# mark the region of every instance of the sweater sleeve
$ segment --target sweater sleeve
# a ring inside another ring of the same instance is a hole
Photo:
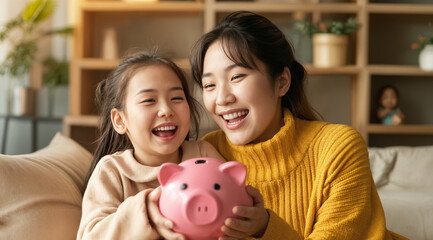
[[[306,229],[306,239],[350,239],[354,240],[359,239],[390,239],[390,233],[386,230],[384,213],[370,171],[367,148],[362,138],[358,132],[351,128],[346,126],[339,126],[341,127],[323,133],[322,138],[315,142],[319,144],[313,147],[316,149],[316,160],[317,166],[316,185],[317,189],[315,199],[315,219],[307,219],[307,221],[312,221],[312,229]]]
[[[278,216],[276,213],[271,210],[268,209],[269,217],[268,225],[263,236],[259,239],[268,240],[283,239],[292,240],[296,240],[300,239],[300,238],[296,231],[290,227],[286,221]],[[254,238],[249,238],[252,239]]]
[[[103,169],[97,167],[89,181],[86,191],[83,198],[82,209],[82,216],[76,240],[87,239],[154,239],[158,238],[158,234],[150,225],[145,204],[146,198],[152,189],[147,189],[140,192],[123,200],[122,187],[119,174],[115,171],[111,169]]]

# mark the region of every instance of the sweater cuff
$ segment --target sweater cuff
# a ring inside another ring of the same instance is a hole
[[[267,209],[269,215],[269,219],[267,227],[263,235],[260,239],[266,240],[285,239],[291,240],[300,239],[296,231],[283,219],[279,217],[276,213],[269,209]]]

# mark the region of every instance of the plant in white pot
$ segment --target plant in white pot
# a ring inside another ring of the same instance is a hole
[[[416,50],[420,53],[418,58],[419,62],[419,66],[422,70],[427,71],[433,71],[433,31],[432,32],[432,33],[424,35],[419,35],[418,38],[418,42],[411,45],[412,49]],[[433,30],[433,29],[433,28],[430,23],[430,29]]]
[[[28,3],[20,14],[6,23],[0,30],[0,42],[8,41],[11,47],[5,58],[0,64],[0,75],[5,75],[8,80],[8,94],[23,93],[28,93],[30,96],[14,96],[8,97],[7,101],[20,100],[25,102],[8,104],[8,114],[19,115],[30,115],[34,113],[34,93],[30,87],[30,71],[33,65],[39,59],[36,59],[36,54],[38,50],[38,42],[43,38],[57,34],[64,35],[69,35],[72,31],[72,27],[67,27],[59,29],[46,31],[41,31],[37,28],[43,22],[51,17],[56,7],[57,0],[33,0]],[[12,89],[16,87],[21,90]]]
[[[322,21],[317,24],[313,24],[307,21],[296,21],[294,27],[298,30],[312,38],[313,46],[313,65],[316,67],[334,67],[346,65],[347,59],[348,36],[358,30],[359,26],[358,20],[355,18],[348,18],[346,22],[327,20]]]

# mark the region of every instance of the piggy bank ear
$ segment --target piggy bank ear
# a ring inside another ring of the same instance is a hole
[[[224,173],[229,174],[235,181],[239,186],[244,184],[246,176],[246,172],[247,172],[245,165],[235,161],[231,161],[224,163],[219,166],[219,170]]]
[[[173,163],[166,163],[162,164],[158,173],[158,180],[161,185],[164,186],[166,185],[168,181],[174,174],[182,171],[183,167]]]

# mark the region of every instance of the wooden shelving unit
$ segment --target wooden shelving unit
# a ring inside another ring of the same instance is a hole
[[[433,145],[433,121],[412,123],[401,126],[383,126],[372,121],[373,103],[372,96],[378,81],[386,82],[393,77],[421,78],[420,82],[433,78],[433,73],[420,70],[415,60],[409,63],[403,61],[395,62],[387,60],[394,57],[390,56],[384,60],[378,59],[372,50],[381,46],[381,33],[373,32],[377,23],[382,23],[381,19],[395,17],[395,24],[399,24],[399,18],[403,15],[413,20],[414,24],[420,24],[424,19],[433,22],[433,4],[423,0],[416,0],[416,4],[409,0],[405,3],[393,3],[389,1],[359,0],[338,1],[334,3],[330,0],[312,0],[296,3],[249,1],[226,1],[206,0],[184,1],[135,2],[99,0],[75,0],[71,12],[74,17],[75,26],[73,58],[71,62],[70,107],[70,115],[64,118],[65,127],[64,131],[71,136],[75,134],[85,140],[85,133],[79,134],[80,127],[95,127],[97,123],[96,113],[93,101],[95,85],[107,75],[121,61],[101,59],[96,49],[101,41],[100,28],[106,27],[105,22],[116,21],[121,23],[146,19],[152,24],[158,23],[160,18],[173,23],[172,29],[165,29],[165,31],[177,31],[181,34],[190,36],[184,42],[191,45],[171,48],[185,50],[172,56],[179,65],[189,72],[189,49],[202,34],[212,29],[221,18],[231,12],[238,10],[245,10],[260,13],[272,18],[292,20],[299,14],[314,21],[335,16],[345,18],[349,16],[357,17],[361,25],[360,29],[351,39],[350,58],[348,66],[333,68],[316,68],[306,62],[305,66],[308,74],[315,77],[347,76],[351,83],[350,93],[351,97],[350,110],[350,124],[358,130],[368,142],[372,135],[391,135],[402,138],[406,135],[432,135]],[[128,42],[138,31],[130,31],[118,37]],[[178,19],[186,19],[194,25],[182,24]],[[167,44],[167,39],[155,39],[154,43],[163,42]],[[187,31],[196,28],[200,29],[191,34]],[[170,43],[176,44],[177,39],[168,39]],[[394,54],[399,54],[399,50],[395,50]],[[131,46],[135,47],[149,47],[147,46]],[[412,38],[416,41],[416,34]],[[429,111],[426,105],[425,111]],[[89,132],[88,128],[83,130]]]

